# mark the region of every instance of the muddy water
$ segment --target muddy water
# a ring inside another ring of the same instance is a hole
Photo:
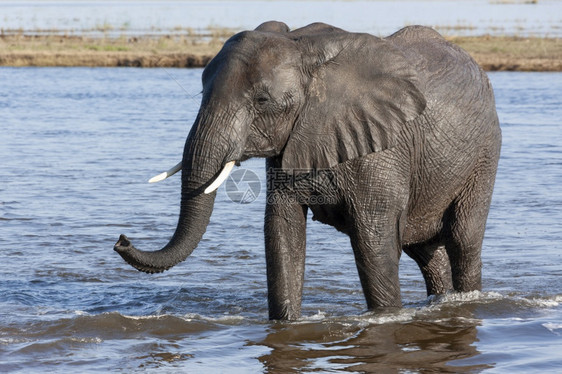
[[[175,228],[179,198],[179,177],[151,186],[145,180],[179,161],[185,137],[198,109],[201,70],[50,68],[0,68],[0,248],[0,372],[182,371],[187,372],[419,372],[427,370],[442,372],[556,372],[562,365],[562,232],[561,228],[562,184],[562,73],[491,73],[504,137],[503,151],[484,247],[483,292],[426,299],[423,280],[413,261],[403,255],[401,262],[401,282],[404,307],[400,312],[376,315],[366,311],[348,239],[329,227],[310,222],[302,320],[294,323],[272,323],[267,320],[265,265],[262,236],[264,196],[249,204],[233,204],[221,186],[208,232],[190,259],[161,275],[144,275],[127,266],[111,249],[119,234],[127,233],[142,250],[163,246]],[[263,160],[253,160],[242,164],[263,178]]]

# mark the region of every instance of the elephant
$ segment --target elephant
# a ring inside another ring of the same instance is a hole
[[[218,188],[233,167],[250,158],[266,158],[267,190],[264,225],[269,317],[273,320],[294,320],[300,318],[304,277],[307,215],[310,210],[313,219],[332,226],[349,236],[368,310],[385,311],[402,307],[399,279],[399,259],[403,251],[416,261],[424,278],[428,295],[481,290],[482,276],[481,250],[501,147],[501,134],[492,87],[485,73],[465,51],[444,39],[437,31],[423,26],[408,26],[383,39],[364,33],[352,33],[320,22],[292,30],[283,22],[269,21],[252,30],[240,32],[230,38],[203,71],[201,105],[185,143],[181,163],[152,180],[160,180],[181,169],[181,206],[176,231],[164,247],[155,251],[140,251],[122,234],[113,248],[124,260],[138,270],[149,273],[162,272],[185,260],[199,243],[209,222]]]

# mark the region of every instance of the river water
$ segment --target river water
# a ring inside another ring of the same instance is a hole
[[[202,1],[195,0],[151,1],[112,0],[96,1],[77,1],[55,0],[50,1],[22,0],[16,1],[0,0],[0,27],[7,32],[23,30],[57,30],[64,33],[95,33],[100,30],[109,35],[182,32],[185,27],[200,32],[210,28],[253,29],[264,21],[273,19],[285,22],[292,28],[301,27],[312,22],[325,22],[352,31],[367,32],[377,35],[386,36],[407,25],[416,24],[432,26],[445,33],[455,35],[480,35],[486,33],[497,35],[530,35],[558,37],[562,36],[562,2],[557,0],[542,0],[533,5],[527,0],[376,0],[310,0],[306,1],[286,0],[246,0],[240,1],[224,0]]]
[[[221,186],[211,221],[203,241],[187,261],[162,274],[148,275],[130,268],[111,248],[121,232],[127,234],[141,249],[154,249],[166,243],[175,227],[179,205],[179,176],[149,186],[146,179],[178,162],[200,99],[200,69],[184,70],[111,68],[0,68],[0,330],[0,372],[98,372],[102,371],[268,373],[295,372],[480,372],[558,372],[562,366],[562,123],[562,73],[492,73],[504,143],[483,252],[483,291],[426,299],[422,276],[412,260],[403,255],[400,273],[404,308],[396,313],[379,315],[367,313],[348,239],[331,228],[311,221],[308,228],[307,263],[302,320],[292,323],[268,322],[263,234],[264,193],[250,204],[234,204]],[[250,160],[241,166],[256,172],[263,182],[263,160]]]

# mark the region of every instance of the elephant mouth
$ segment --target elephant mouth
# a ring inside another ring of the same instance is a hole
[[[214,180],[204,191],[205,195],[213,192],[220,187],[220,186],[228,177],[232,169],[237,162],[233,160],[226,163],[219,174]],[[159,174],[149,179],[148,183],[155,183],[163,180],[177,173],[182,167],[182,162],[180,161],[179,163],[167,171]]]

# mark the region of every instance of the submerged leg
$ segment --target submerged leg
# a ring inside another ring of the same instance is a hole
[[[419,267],[425,280],[427,295],[436,295],[443,294],[449,291],[453,290],[451,269],[448,256],[444,245],[438,242],[432,243],[425,243],[406,246],[404,248],[405,253],[415,260]]]
[[[481,290],[481,274],[482,270],[481,253],[482,245],[493,189],[493,183],[495,176],[495,164],[488,162],[487,168],[475,168],[475,172],[457,198],[453,203],[446,214],[445,240],[447,253],[450,260],[453,286],[456,291],[465,292],[476,290]]]
[[[361,283],[367,304],[368,309],[374,309],[386,307],[402,307],[401,298],[398,269],[399,270],[400,249],[397,240],[397,232],[387,231],[387,235],[383,237],[367,232],[357,232],[350,235],[356,263]],[[373,232],[381,232],[378,230],[373,230]]]
[[[307,208],[291,200],[289,195],[277,190],[268,190],[265,217],[265,224],[264,229],[267,272],[269,319],[292,320],[300,318],[305,265],[306,239],[306,224]]]

